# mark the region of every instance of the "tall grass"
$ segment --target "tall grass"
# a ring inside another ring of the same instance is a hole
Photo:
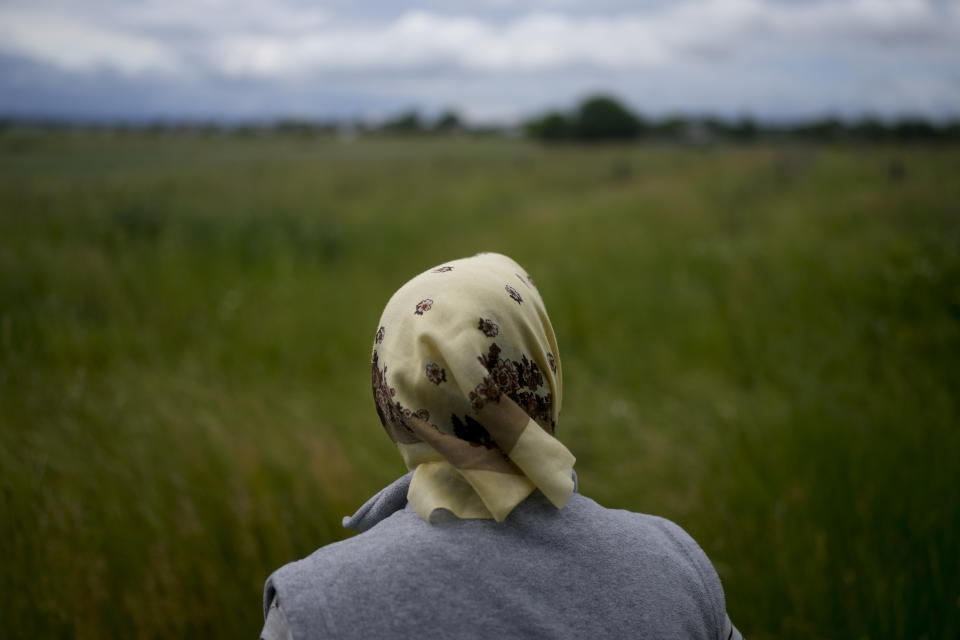
[[[731,618],[751,638],[955,638],[960,632],[960,522],[958,400],[960,354],[960,149],[941,147],[546,148],[500,140],[364,140],[350,144],[324,139],[5,133],[0,139],[0,563],[0,616],[10,637],[254,637],[262,622],[259,600],[263,581],[274,568],[346,535],[338,521],[404,469],[378,423],[369,392],[369,350],[380,310],[393,290],[417,272],[451,258],[491,249],[512,255],[536,277],[558,334],[567,388],[559,433],[577,457],[582,491],[606,505],[665,515],[688,529],[711,556],[724,581]]]

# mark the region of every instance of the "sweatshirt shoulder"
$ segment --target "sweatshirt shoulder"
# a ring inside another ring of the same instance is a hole
[[[670,558],[669,563],[683,571],[702,587],[701,594],[710,610],[714,612],[715,624],[722,625],[722,618],[725,614],[725,599],[719,576],[705,552],[689,533],[676,523],[664,517],[604,507],[589,498],[578,496],[575,506],[598,530],[615,537],[622,543],[635,545],[642,548],[644,553]]]
[[[636,533],[653,542],[660,542],[668,546],[684,550],[685,553],[706,557],[692,536],[676,523],[664,517],[625,510],[604,507],[593,500],[577,494],[571,504],[579,512],[578,517],[589,521],[599,528],[618,533]]]
[[[375,567],[391,561],[397,554],[399,546],[417,540],[417,536],[412,534],[414,529],[425,524],[408,510],[401,510],[386,518],[370,529],[355,536],[320,547],[306,557],[289,563],[276,570],[268,580],[268,586],[283,583],[301,587],[321,576],[337,573],[343,575],[343,571],[350,569],[364,573],[364,567]]]
[[[621,509],[604,507],[590,498],[577,494],[568,505],[574,513],[576,519],[604,531],[631,536],[638,535],[651,542],[657,542],[674,547],[685,547],[693,546],[699,548],[693,538],[677,524],[663,517]]]

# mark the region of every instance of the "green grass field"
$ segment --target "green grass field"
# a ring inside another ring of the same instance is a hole
[[[378,139],[348,143],[321,138],[72,133],[41,134],[7,131],[0,136],[0,615],[4,637],[255,637],[262,623],[260,589],[272,569],[346,535],[338,521],[405,470],[376,417],[369,386],[369,355],[380,310],[404,280],[442,261],[487,250],[511,254],[536,278],[557,331],[567,387],[558,433],[577,457],[582,491],[604,505],[664,515],[690,531],[714,562],[725,585],[731,619],[751,638],[957,638],[960,628],[960,147],[549,147],[495,139]]]

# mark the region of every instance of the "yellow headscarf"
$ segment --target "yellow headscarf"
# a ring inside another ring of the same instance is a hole
[[[573,490],[572,469],[576,458],[553,436],[562,400],[562,377],[555,335],[535,283],[517,263],[503,255],[486,253],[442,264],[415,277],[398,290],[386,305],[375,337],[372,360],[373,391],[380,420],[413,473],[407,499],[419,515],[428,522],[435,511],[444,508],[460,518],[493,518],[500,522],[536,488],[558,508],[564,507]]]

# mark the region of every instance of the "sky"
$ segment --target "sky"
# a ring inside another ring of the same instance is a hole
[[[525,0],[330,1],[286,0],[0,0],[0,115],[89,120],[188,119],[238,121],[282,118],[381,119],[415,107],[427,116],[452,108],[474,123],[513,123],[552,108],[568,109],[585,96],[600,92],[616,95],[639,113],[653,117],[677,113],[792,120],[828,115],[943,118],[960,117],[960,0]]]

